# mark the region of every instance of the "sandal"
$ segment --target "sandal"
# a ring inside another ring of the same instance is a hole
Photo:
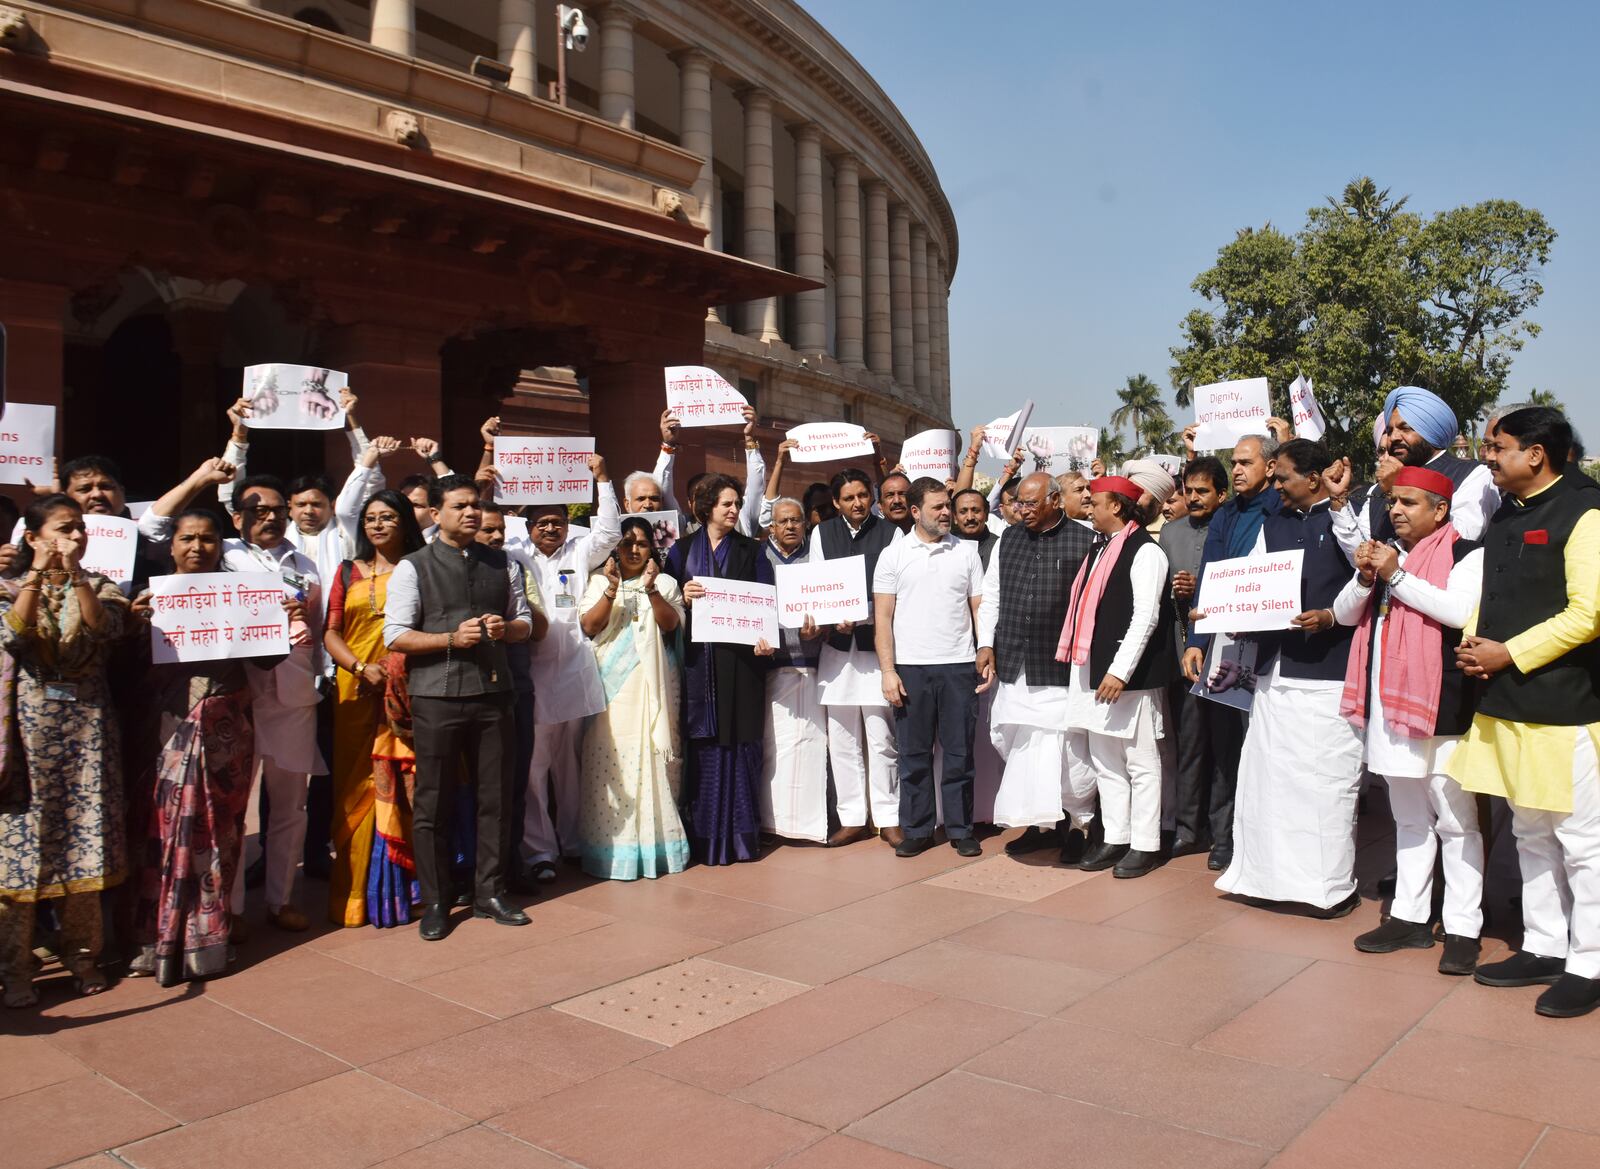
[[[109,982],[104,972],[90,960],[78,963],[78,969],[74,971],[74,980],[79,994],[83,996],[97,995],[107,989]]]
[[[8,976],[4,981],[3,1003],[6,1008],[19,1009],[34,1006],[38,1001],[38,996],[30,976],[26,981]]]

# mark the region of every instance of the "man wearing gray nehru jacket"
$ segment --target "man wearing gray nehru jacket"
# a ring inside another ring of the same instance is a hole
[[[482,516],[476,485],[464,475],[447,475],[429,484],[429,504],[439,534],[434,542],[400,561],[388,585],[384,639],[390,649],[407,655],[415,747],[414,850],[424,909],[420,930],[423,940],[439,940],[447,931],[451,895],[447,886],[452,785],[462,764],[476,793],[477,842],[473,915],[516,926],[529,924],[529,917],[506,898],[512,828],[509,815],[515,755],[512,707],[514,685],[504,643],[526,641],[533,627],[518,566],[502,551],[475,542]]]

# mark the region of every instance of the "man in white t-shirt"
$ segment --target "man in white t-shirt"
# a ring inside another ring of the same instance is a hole
[[[982,848],[972,833],[973,783],[973,746],[978,692],[987,688],[994,674],[991,666],[980,686],[976,669],[974,629],[982,591],[983,570],[975,544],[951,534],[952,508],[949,491],[939,480],[923,477],[912,483],[908,496],[913,525],[907,536],[891,544],[880,556],[873,575],[877,651],[884,697],[894,709],[899,753],[900,825],[905,837],[896,847],[896,856],[915,856],[932,845],[937,813],[933,760],[934,741],[943,749],[943,770],[938,783],[947,835],[960,856],[980,856]]]

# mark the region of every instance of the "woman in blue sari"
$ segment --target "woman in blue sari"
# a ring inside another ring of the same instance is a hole
[[[693,640],[694,605],[706,592],[702,579],[717,578],[773,585],[773,571],[759,544],[736,531],[742,492],[736,480],[715,473],[702,480],[691,504],[703,528],[673,546],[666,570],[682,584],[687,609],[683,730],[689,742],[685,780],[686,825],[694,857],[706,864],[720,865],[756,859],[760,851],[759,786],[762,782],[765,711],[765,676],[773,650],[763,639],[754,647],[736,644],[699,642]]]

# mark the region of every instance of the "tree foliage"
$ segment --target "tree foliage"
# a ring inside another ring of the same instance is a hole
[[[1450,403],[1469,431],[1505,389],[1513,356],[1540,328],[1525,317],[1543,295],[1538,277],[1557,235],[1539,211],[1508,200],[1491,200],[1423,217],[1408,209],[1406,201],[1364,177],[1348,183],[1340,197],[1308,210],[1305,225],[1291,237],[1270,224],[1241,230],[1191,286],[1209,303],[1185,316],[1170,372],[1179,407],[1189,407],[1193,387],[1224,379],[1266,376],[1273,389],[1275,412],[1287,418],[1287,388],[1299,372],[1311,379],[1329,425],[1328,444],[1367,467],[1372,462],[1370,427],[1388,390],[1403,383],[1429,387]]]

